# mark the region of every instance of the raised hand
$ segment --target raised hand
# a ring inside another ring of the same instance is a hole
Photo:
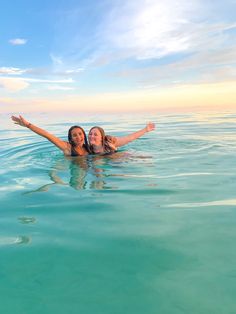
[[[117,148],[115,144],[112,139],[113,138],[107,137],[107,141],[109,148],[115,151],[117,150]]]
[[[146,131],[149,132],[154,130],[155,128],[155,124],[151,122],[148,122],[146,126]]]
[[[20,115],[18,116],[20,117],[15,116],[11,116],[11,118],[14,122],[14,123],[24,127],[29,127],[30,123],[26,120]]]

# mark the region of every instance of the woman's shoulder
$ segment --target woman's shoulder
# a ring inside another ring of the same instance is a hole
[[[65,148],[63,151],[63,153],[67,156],[71,156],[72,151],[71,147],[72,147],[70,143],[65,141],[65,145],[66,143]]]

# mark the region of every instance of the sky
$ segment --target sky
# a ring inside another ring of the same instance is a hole
[[[27,112],[54,112],[58,111],[105,112],[127,111],[131,112],[148,111],[159,111],[236,110],[236,0],[181,0],[177,1],[141,0],[45,0],[38,1],[25,0],[1,0],[0,21],[0,112],[10,112],[23,114]]]

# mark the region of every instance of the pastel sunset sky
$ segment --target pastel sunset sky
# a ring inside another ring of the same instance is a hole
[[[39,1],[25,0],[3,1],[1,3],[0,18],[0,111],[23,113],[33,111],[75,111],[88,112],[177,110],[182,111],[205,109],[206,110],[236,110],[236,0],[181,0],[177,1],[167,0],[43,0]]]

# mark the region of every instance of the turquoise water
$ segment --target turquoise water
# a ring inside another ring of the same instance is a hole
[[[7,314],[64,313],[134,314],[225,313],[236,313],[235,297],[236,289],[236,227],[236,175],[236,114],[229,113],[215,114],[153,115],[79,116],[77,121],[74,116],[50,116],[42,114],[27,116],[33,122],[65,139],[68,128],[74,124],[81,124],[87,132],[94,123],[104,127],[109,135],[123,135],[143,127],[146,121],[156,121],[156,130],[121,149],[115,156],[66,159],[61,152],[44,139],[27,130],[11,123],[7,115],[1,117],[1,177],[0,192],[1,196],[0,223],[0,279],[1,313]]]

